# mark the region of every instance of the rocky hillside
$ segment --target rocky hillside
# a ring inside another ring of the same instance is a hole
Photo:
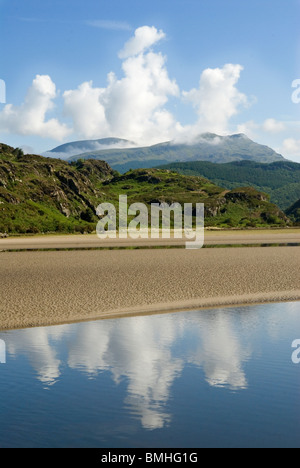
[[[105,201],[117,204],[120,193],[127,195],[130,204],[137,201],[150,205],[154,202],[181,203],[179,204],[201,202],[205,204],[206,225],[228,227],[285,226],[289,220],[278,207],[270,203],[268,195],[251,188],[238,188],[234,190],[224,190],[203,177],[195,177],[185,176],[168,170],[152,169],[135,170],[122,175],[112,170],[106,162],[98,160],[80,160],[70,164],[65,161],[33,155],[24,155],[22,151],[0,144],[0,232],[15,233],[66,232],[94,232],[97,223],[96,206]]]
[[[57,159],[52,159],[34,155],[24,155],[22,151],[0,144],[0,232],[17,232],[21,233],[58,231],[71,232],[81,232],[93,230],[96,221],[95,210],[101,198],[101,191],[97,188],[102,181],[112,179],[113,171],[104,161],[88,161],[83,164],[79,163],[73,165]]]
[[[284,226],[290,222],[285,214],[275,205],[269,202],[269,196],[250,187],[239,188],[232,190],[225,190],[202,177],[184,176],[168,170],[150,169],[131,170],[124,175],[115,176],[111,181],[104,183],[107,200],[116,200],[121,192],[127,195],[129,203],[142,202],[148,204],[165,202],[169,204],[177,202],[181,204],[188,203],[205,203],[205,226],[236,227]]]

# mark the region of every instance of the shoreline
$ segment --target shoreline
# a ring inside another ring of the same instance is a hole
[[[100,240],[96,234],[78,235],[68,235],[62,234],[50,235],[40,235],[11,237],[4,239],[0,239],[0,252],[8,251],[27,250],[48,250],[79,249],[124,248],[141,247],[153,248],[164,247],[168,248],[175,247],[184,247],[187,239],[175,239],[172,236],[171,239],[138,239],[134,240],[130,238],[126,239],[110,239]],[[226,245],[285,244],[300,244],[300,228],[288,228],[284,229],[268,229],[246,230],[205,230],[205,246],[222,245]]]
[[[26,326],[22,325],[16,325],[4,328],[0,328],[0,332],[6,332],[16,330],[22,330],[38,328],[44,328],[76,324],[109,320],[132,318],[136,317],[149,316],[186,313],[191,312],[224,309],[258,306],[270,304],[283,304],[300,302],[300,291],[286,291],[285,298],[281,295],[277,296],[270,292],[270,297],[267,295],[258,296],[255,298],[232,297],[226,298],[219,303],[219,299],[197,306],[195,301],[191,303],[185,302],[176,306],[172,303],[168,304],[166,303],[159,307],[155,306],[143,309],[134,310],[134,308],[105,312],[98,315],[87,318],[79,318],[69,319],[65,321],[61,320],[57,322],[33,323],[29,322]]]
[[[244,247],[240,249],[225,248],[221,249],[204,249],[193,251],[182,249],[159,249],[108,251],[82,251],[1,253],[0,286],[1,297],[0,312],[0,330],[46,326],[104,319],[192,310],[256,304],[300,301],[299,273],[300,247],[270,247],[266,249],[258,247]]]

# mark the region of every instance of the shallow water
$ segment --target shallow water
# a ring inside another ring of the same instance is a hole
[[[0,332],[0,369],[0,411],[2,423],[0,427],[0,447],[148,447],[181,447],[188,448],[211,447],[300,447],[299,427],[300,419],[300,366],[292,363],[292,342],[300,337],[300,302],[202,311],[119,319],[51,327]]]

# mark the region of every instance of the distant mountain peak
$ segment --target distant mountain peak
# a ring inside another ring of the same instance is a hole
[[[247,135],[243,133],[238,133],[240,134],[234,134],[229,137],[232,138],[242,138],[250,140],[249,139]]]
[[[73,156],[80,154],[85,153],[92,151],[99,151],[101,150],[114,149],[130,148],[138,146],[133,142],[128,140],[112,137],[108,137],[110,138],[105,138],[93,140],[82,140],[70,142],[61,145],[42,154],[45,156],[58,157],[64,159],[68,159]]]
[[[221,136],[214,133],[206,132],[198,136],[193,143],[188,143],[173,141],[165,142],[151,146],[139,147],[129,140],[114,138],[109,138],[98,140],[89,140],[67,143],[56,148],[45,154],[45,156],[56,156],[62,159],[67,159],[71,162],[80,159],[98,159],[106,161],[112,167],[121,172],[125,172],[130,169],[144,168],[148,168],[173,162],[202,161],[206,161],[216,163],[226,163],[236,161],[251,161],[263,163],[269,163],[281,161],[285,161],[282,155],[276,153],[273,149],[255,142],[242,133],[231,135]]]

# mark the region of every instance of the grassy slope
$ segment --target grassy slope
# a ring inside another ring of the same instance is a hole
[[[140,169],[116,177],[110,182],[105,185],[106,201],[114,200],[116,204],[120,194],[128,195],[128,203],[141,202],[148,204],[165,202],[169,204],[177,202],[181,204],[188,203],[205,203],[205,221],[207,226],[236,227],[254,227],[274,225],[286,225],[286,217],[278,207],[269,202],[268,196],[252,188],[241,188],[230,191],[224,190],[203,177],[187,177],[171,171],[148,169]]]
[[[286,219],[283,213],[274,205],[269,202],[267,196],[251,188],[227,191],[217,186],[203,177],[189,177],[165,170],[136,170],[122,176],[114,172],[105,162],[92,160],[70,164],[64,161],[31,155],[24,156],[20,151],[0,144],[0,232],[34,233],[43,232],[89,232],[94,230],[98,219],[95,215],[96,206],[105,201],[117,204],[119,195],[124,194],[128,196],[129,203],[142,202],[149,206],[152,202],[181,203],[205,203],[206,225],[230,227],[285,225]]]
[[[100,191],[94,188],[104,179],[112,177],[112,171],[106,163],[91,161],[84,165],[72,166],[61,160],[45,158],[33,155],[24,155],[19,151],[4,145],[0,145],[0,232],[36,233],[41,232],[81,232],[90,231],[97,220],[94,211],[100,197]]]

